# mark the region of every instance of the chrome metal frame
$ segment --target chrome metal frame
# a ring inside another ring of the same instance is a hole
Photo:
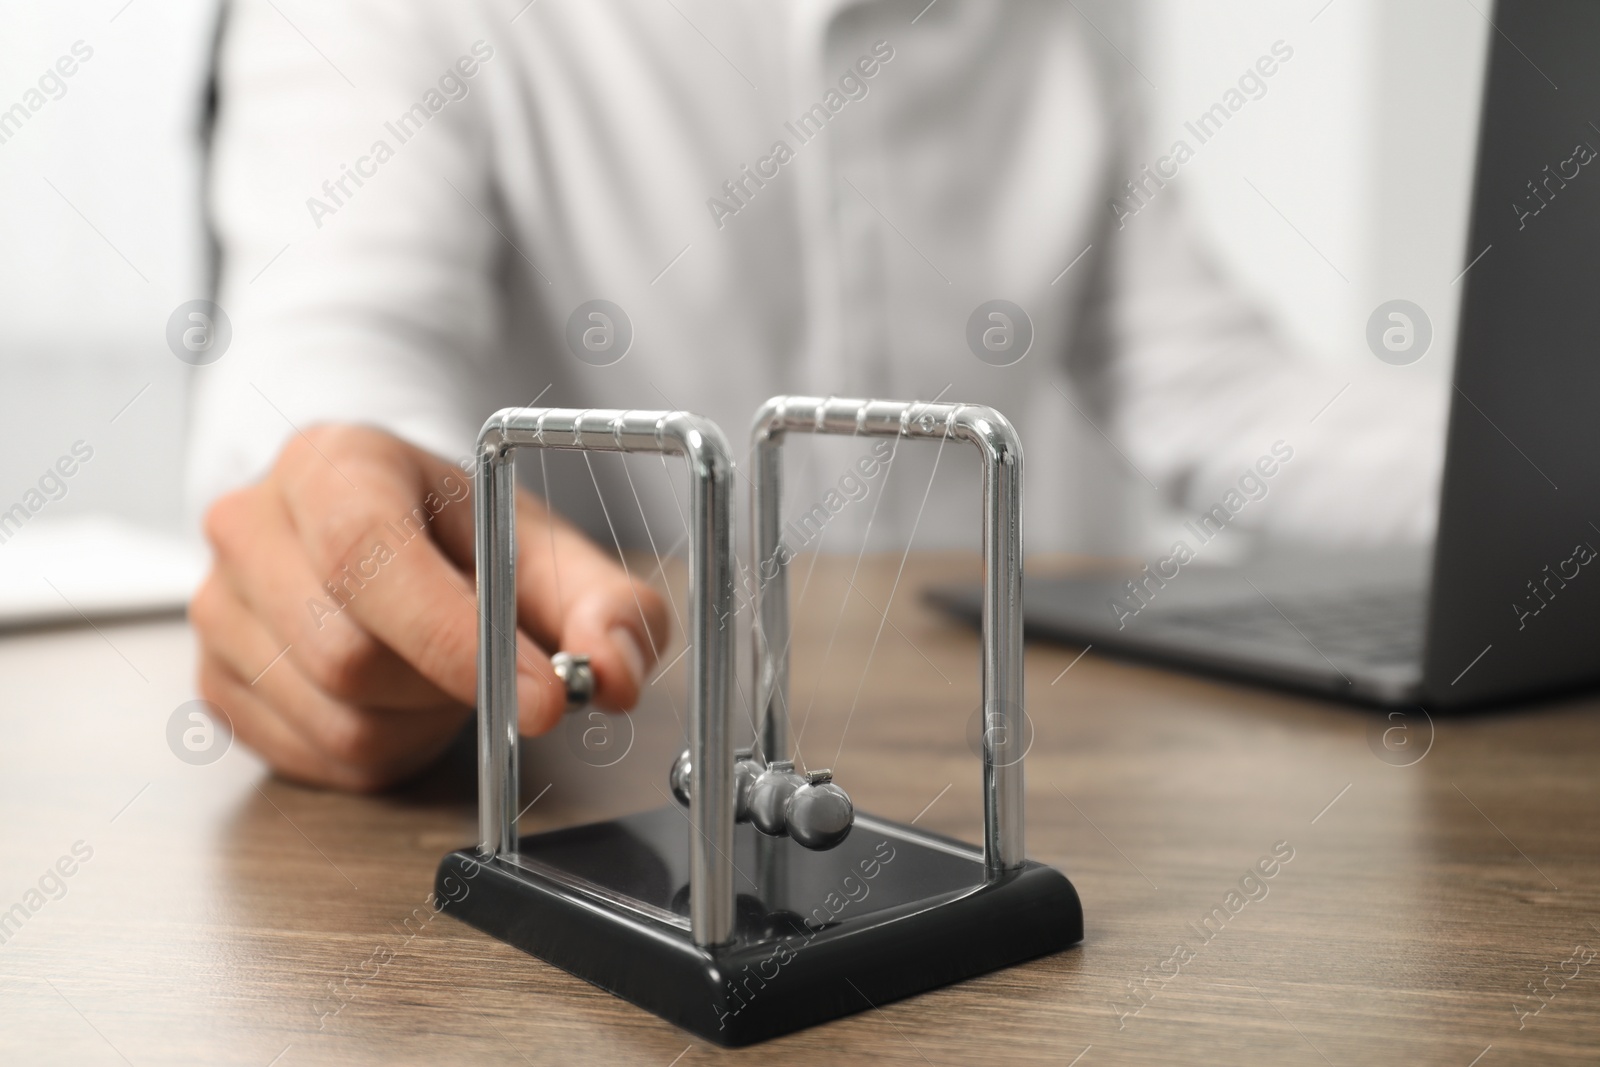
[[[512,408],[497,411],[484,425],[477,442],[474,504],[479,615],[478,685],[480,852],[486,857],[516,853],[517,770],[515,448],[682,454],[689,464],[690,500],[689,731],[693,780],[690,810],[690,928],[696,945],[714,945],[730,941],[734,929],[732,755],[728,701],[734,683],[733,613],[733,462],[724,434],[712,421],[686,412]]]
[[[1026,747],[1023,676],[1021,491],[1023,458],[1018,435],[1003,415],[989,407],[957,403],[925,403],[792,396],[771,398],[759,411],[752,427],[755,473],[752,507],[756,601],[757,740],[764,760],[791,759],[788,714],[790,624],[787,587],[788,552],[781,540],[781,447],[788,432],[931,440],[954,439],[976,445],[983,460],[983,711],[984,863],[991,872],[1019,869],[1025,861],[1023,753]]]

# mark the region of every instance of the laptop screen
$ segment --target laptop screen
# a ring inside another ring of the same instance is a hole
[[[1430,700],[1453,703],[1576,684],[1600,675],[1593,639],[1600,614],[1600,422],[1600,357],[1600,295],[1600,4],[1584,0],[1505,0],[1495,6],[1465,272],[1425,671]],[[1398,195],[1426,198],[1429,176],[1419,172]]]

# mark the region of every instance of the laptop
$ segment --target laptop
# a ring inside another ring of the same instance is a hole
[[[1600,155],[1600,5],[1586,0],[1503,0],[1496,6],[1481,115],[1465,274],[1436,541],[1432,548],[1354,552],[1283,551],[1234,567],[1187,567],[1155,595],[1136,600],[1130,574],[1113,572],[1024,580],[1026,634],[1233,677],[1380,705],[1456,709],[1575,689],[1600,681]],[[931,589],[929,600],[973,621],[982,609],[978,591],[969,587]],[[1404,195],[1425,195],[1425,175]]]

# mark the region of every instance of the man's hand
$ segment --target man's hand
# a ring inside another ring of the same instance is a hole
[[[476,697],[477,616],[473,572],[474,543],[470,480],[460,469],[379,430],[348,426],[321,426],[291,440],[264,481],[219,499],[206,515],[205,532],[214,549],[214,567],[191,604],[190,617],[200,641],[199,692],[226,712],[237,735],[281,774],[304,782],[362,791],[379,790],[414,773],[436,758],[469,716]],[[667,610],[656,592],[628,578],[614,560],[520,489],[517,503],[518,701],[521,732],[539,734],[554,728],[565,710],[565,691],[553,673],[548,653],[561,650],[590,655],[600,704],[617,711],[631,707],[667,633]]]

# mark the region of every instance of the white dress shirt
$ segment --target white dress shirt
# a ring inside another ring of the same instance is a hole
[[[223,267],[217,299],[233,322],[233,347],[199,374],[189,486],[196,505],[262,474],[294,428],[325,421],[370,422],[453,459],[466,456],[485,417],[505,405],[694,409],[723,425],[742,463],[750,417],[767,396],[782,393],[972,401],[996,406],[1019,428],[1026,455],[1026,536],[1029,549],[1128,549],[1127,533],[1156,500],[1185,517],[1213,508],[1280,442],[1293,452],[1238,517],[1239,526],[1322,541],[1420,540],[1432,532],[1443,409],[1406,396],[1346,398],[1318,416],[1345,380],[1292,353],[1198,250],[1180,215],[1181,174],[1129,218],[1110,205],[1140,155],[1133,107],[1081,14],[1066,2],[765,0],[236,0],[221,45],[209,200]],[[822,548],[851,551],[861,544],[967,545],[977,538],[976,460],[962,451],[906,445],[906,455],[829,525]],[[682,534],[680,473],[631,459],[567,457],[548,466],[551,499],[603,539],[646,544],[640,515],[663,552]],[[804,511],[836,485],[870,441],[791,442],[788,507]],[[968,342],[968,318],[997,297],[1023,308],[1034,335],[1026,357],[1006,367],[980,360]],[[622,308],[633,337],[620,361],[580,358],[582,331],[604,344],[606,320],[583,318],[569,345],[569,318],[592,299]]]

